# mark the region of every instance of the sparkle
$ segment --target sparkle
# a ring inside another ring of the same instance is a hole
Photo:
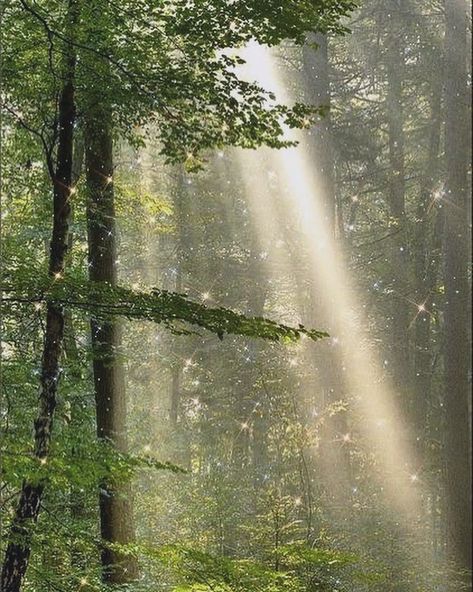
[[[249,424],[247,422],[243,422],[241,425],[241,429],[244,430],[248,430],[249,428]]]
[[[36,311],[37,311],[41,310],[42,306],[43,305],[39,302],[38,302],[36,303],[35,303],[34,307]]]
[[[416,474],[412,474],[410,477],[411,482],[414,483],[418,481],[419,479],[418,475]]]
[[[296,497],[294,501],[294,505],[298,507],[302,505],[302,501],[301,497]]]
[[[54,279],[57,280],[61,279],[62,278],[62,274],[61,272],[58,272],[54,273]]]
[[[210,299],[210,294],[207,292],[206,292],[202,294],[202,299],[205,301]]]

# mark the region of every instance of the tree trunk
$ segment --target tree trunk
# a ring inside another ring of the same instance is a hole
[[[98,106],[88,112],[85,125],[86,159],[86,172],[88,195],[87,210],[89,253],[89,279],[94,282],[105,282],[111,285],[116,285],[116,235],[113,178],[113,163],[110,113]],[[92,318],[91,325],[97,428],[98,438],[109,443],[121,452],[127,452],[126,417],[126,402],[124,368],[119,356],[121,341],[120,328],[116,320],[98,321]],[[103,580],[110,584],[124,584],[135,580],[138,575],[137,563],[135,559],[110,549],[108,543],[128,544],[134,541],[134,533],[130,484],[103,482],[100,486],[99,504],[100,510],[101,533],[104,544],[102,551]]]
[[[189,248],[189,234],[187,226],[189,214],[188,207],[188,196],[185,187],[185,182],[183,170],[179,167],[176,182],[174,202],[178,236],[177,237],[177,260],[174,290],[178,293],[183,292],[183,278],[186,273],[185,265],[187,249]],[[170,418],[171,424],[175,431],[178,425],[181,403],[182,379],[183,366],[181,360],[176,360],[171,370],[171,383]]]
[[[419,455],[419,463],[423,460],[427,435],[428,422],[427,418],[431,394],[432,372],[431,330],[432,320],[432,299],[438,277],[441,248],[443,235],[442,228],[443,212],[433,209],[433,198],[437,177],[441,130],[441,88],[435,82],[431,102],[431,124],[428,153],[425,173],[422,180],[416,218],[415,270],[417,313],[415,327],[414,358],[414,391],[415,397],[412,403],[412,416],[417,438],[417,447]],[[431,218],[435,215],[433,233]],[[434,75],[438,81],[438,76]]]
[[[335,234],[338,226],[337,221],[337,210],[335,200],[334,173],[330,112],[310,131],[310,148],[313,152],[314,159],[317,164],[318,173],[317,178],[321,191],[325,198],[326,209],[325,214],[327,223]],[[305,92],[308,102],[316,106],[330,107],[330,89],[328,51],[328,41],[326,35],[318,34],[310,34],[303,49],[304,79]]]
[[[52,281],[61,281],[65,268],[68,243],[72,173],[75,112],[75,52],[71,44],[67,44],[64,74],[64,83],[59,100],[59,131],[55,173],[53,177],[53,225],[48,270]],[[60,375],[60,360],[62,353],[64,334],[64,307],[50,301],[47,306],[47,313],[41,371],[38,414],[34,426],[34,456],[41,465],[45,465],[49,456],[54,414],[57,402],[57,392]],[[23,482],[22,490],[11,528],[1,575],[1,592],[19,592],[29,563],[31,548],[33,528],[38,518],[45,486],[45,479]],[[78,16],[78,3],[74,0],[69,0],[67,20],[71,39]]]
[[[244,470],[253,463],[253,469],[255,469],[255,461],[265,445],[265,436],[261,430],[261,423],[257,424],[255,432],[255,401],[260,395],[255,393],[255,385],[258,380],[258,357],[261,351],[261,344],[256,340],[251,340],[246,343],[246,356],[249,361],[245,369],[242,373],[242,391],[237,395],[236,406],[236,417],[238,422],[236,429],[232,453],[232,459],[237,469]],[[259,240],[252,238],[250,248],[247,278],[250,283],[248,291],[246,314],[250,317],[262,317],[268,292],[267,275],[264,262],[259,258],[260,248]],[[261,408],[257,410],[260,416]]]
[[[350,502],[350,476],[351,472],[349,450],[343,443],[343,438],[347,433],[346,413],[339,412],[332,415],[329,410],[335,403],[343,399],[345,395],[343,364],[341,353],[332,347],[332,343],[328,341],[319,345],[317,349],[317,359],[311,362],[318,366],[317,374],[322,379],[318,387],[322,394],[321,405],[327,414],[320,436],[319,460],[317,469],[323,476],[323,481],[327,483],[335,519],[343,521],[345,517],[345,512]],[[320,189],[325,221],[334,242],[339,234],[339,221],[341,214],[337,207],[334,177],[334,160],[330,116],[329,112],[311,131],[310,149],[313,155],[314,166],[317,170],[317,182]],[[331,102],[329,68],[328,41],[325,35],[311,34],[303,50],[306,96],[313,105],[329,107]],[[330,331],[339,330],[332,308],[324,296],[314,295],[314,289],[310,305],[311,313],[306,323],[310,326],[321,323]]]
[[[407,223],[405,208],[405,157],[402,100],[403,102],[402,83],[404,67],[404,58],[401,14],[402,8],[402,0],[394,0],[387,24],[388,28],[386,58],[387,92],[386,99],[386,113],[388,124],[388,146],[391,175],[389,180],[388,203],[393,224],[398,232],[393,236],[391,261],[393,270],[392,335],[393,357],[393,379],[401,395],[409,390],[410,382],[409,347],[409,318],[406,298],[408,291],[408,276]],[[403,404],[408,403],[403,398]]]
[[[467,88],[466,2],[446,2],[445,71],[446,128],[445,133],[447,174],[445,192],[445,335],[445,430],[447,514],[447,547],[449,555],[463,569],[471,569],[472,536],[471,523],[471,474],[469,408],[470,391],[468,378],[470,359],[468,326],[469,322],[468,247],[467,174],[468,142],[469,138]]]
[[[262,348],[261,342],[253,339],[247,343],[248,350],[247,355],[250,360],[249,366],[244,376],[243,387],[247,389],[247,397],[252,400],[246,411],[240,410],[240,417],[243,423],[250,422],[252,435],[251,448],[251,457],[255,490],[264,483],[264,475],[267,471],[268,456],[267,451],[268,444],[267,439],[269,403],[264,396],[259,381],[258,369]],[[250,282],[251,291],[248,298],[246,313],[252,317],[261,317],[264,313],[265,304],[269,294],[268,273],[264,263],[260,258],[260,246],[255,239],[250,250],[250,260],[247,278]],[[252,401],[256,400],[256,406]]]

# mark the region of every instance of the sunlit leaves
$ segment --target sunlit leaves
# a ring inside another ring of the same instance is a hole
[[[68,307],[86,311],[97,319],[106,319],[112,316],[120,316],[130,319],[149,320],[163,324],[175,333],[186,334],[194,332],[193,326],[200,327],[216,334],[222,339],[226,334],[242,335],[289,343],[299,340],[303,335],[315,341],[327,336],[324,332],[299,326],[292,327],[261,317],[249,318],[241,314],[225,308],[212,308],[191,300],[185,295],[157,289],[146,291],[120,286],[113,287],[106,283],[92,283],[80,276],[70,277],[52,278],[38,274],[34,276],[17,274],[16,278],[12,277],[4,280],[3,287],[6,293],[5,302],[18,303],[56,302]]]
[[[236,50],[252,40],[269,45],[276,45],[287,38],[301,44],[307,31],[343,32],[340,21],[355,5],[350,0],[336,1],[283,0],[264,2],[260,0],[210,1],[186,1],[127,0],[119,3],[99,1],[81,4],[81,18],[75,30],[73,43],[78,56],[76,80],[79,121],[94,104],[94,94],[109,106],[116,130],[132,138],[136,126],[155,120],[164,155],[171,161],[186,160],[189,153],[197,157],[199,152],[228,144],[249,147],[265,144],[275,147],[283,147],[283,125],[303,127],[303,121],[311,112],[310,107],[269,105],[269,94],[258,85],[240,79],[236,67],[243,62]],[[13,120],[22,118],[37,140],[45,141],[52,150],[57,139],[57,100],[61,79],[61,62],[65,49],[71,41],[63,28],[64,4],[55,0],[25,1],[7,4],[3,24],[6,32],[3,43],[5,56],[2,63],[6,102]]]
[[[23,450],[3,448],[2,453],[3,460],[2,469],[4,485],[20,489],[23,479],[27,478],[29,482],[34,483],[42,482],[47,483],[55,489],[66,492],[71,488],[79,490],[95,488],[100,481],[106,480],[108,484],[121,483],[128,481],[139,471],[151,470],[158,471],[164,470],[177,474],[185,474],[184,469],[172,463],[160,461],[148,455],[141,455],[122,453],[105,440],[85,443],[78,441],[76,434],[66,430],[62,439],[56,445],[48,459],[40,460],[27,450],[25,443],[19,443],[25,446]]]
[[[334,592],[345,589],[338,578],[341,568],[354,564],[356,560],[354,556],[335,551],[313,548],[303,544],[289,545],[281,549],[279,566],[275,569],[265,563],[255,560],[230,558],[213,554],[194,548],[178,545],[167,545],[152,547],[130,546],[128,552],[142,554],[167,570],[175,582],[174,592],[262,592],[307,592],[307,581],[313,582],[314,589],[323,592]]]

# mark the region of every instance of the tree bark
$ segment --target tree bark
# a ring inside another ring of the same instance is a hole
[[[58,142],[56,160],[56,167],[53,178],[53,224],[48,271],[52,281],[60,281],[65,271],[68,246],[69,222],[71,208],[73,151],[75,112],[75,67],[76,57],[73,45],[69,42],[66,46],[66,55],[64,73],[64,81],[59,100]],[[47,313],[41,371],[38,414],[34,426],[34,456],[41,465],[45,465],[49,456],[54,414],[57,402],[57,393],[60,376],[60,359],[62,354],[64,335],[64,307],[50,301],[47,306]],[[2,568],[0,588],[2,592],[19,592],[29,563],[31,551],[33,528],[39,516],[45,485],[45,478],[37,480],[25,480],[12,524],[8,543]],[[70,38],[72,39],[78,15],[78,4],[76,0],[69,0],[67,18]]]
[[[87,209],[89,255],[89,277],[91,281],[115,285],[117,280],[116,263],[116,234],[113,177],[113,157],[110,113],[100,105],[88,111],[85,122],[86,172],[88,198]],[[91,331],[96,408],[97,434],[99,439],[106,441],[121,452],[127,452],[126,415],[126,401],[124,368],[119,356],[121,341],[120,328],[116,320],[98,321],[92,318]],[[109,584],[122,584],[131,582],[139,576],[136,559],[111,549],[107,543],[128,544],[134,542],[134,533],[130,484],[120,484],[106,481],[100,484],[99,506],[102,539],[104,543],[101,555],[104,581]]]
[[[445,192],[445,333],[445,430],[447,514],[447,548],[449,556],[460,568],[471,570],[472,539],[470,429],[469,418],[470,414],[469,403],[470,392],[468,375],[470,367],[469,326],[468,240],[467,183],[467,167],[469,131],[469,120],[467,92],[467,33],[466,2],[445,2],[446,20],[445,49],[446,165],[447,174]]]

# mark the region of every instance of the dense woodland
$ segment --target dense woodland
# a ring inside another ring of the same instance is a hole
[[[470,12],[466,0],[3,0],[0,4],[1,162],[1,316],[0,483],[1,592],[145,592],[453,592],[471,589],[471,366],[470,353],[471,111]]]

